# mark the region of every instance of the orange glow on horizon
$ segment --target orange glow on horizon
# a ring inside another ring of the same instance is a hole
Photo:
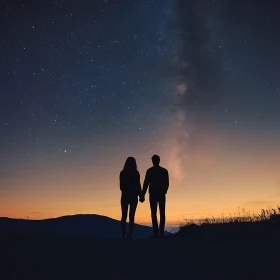
[[[236,213],[239,207],[259,213],[262,208],[273,207],[280,203],[280,177],[279,173],[280,159],[280,148],[274,143],[265,143],[262,149],[260,143],[257,147],[255,140],[241,135],[238,139],[231,136],[221,135],[214,131],[201,130],[197,135],[197,139],[189,139],[196,143],[186,152],[187,157],[181,166],[184,176],[177,181],[175,173],[171,172],[170,187],[167,197],[167,224],[178,224],[185,219],[199,219],[211,215],[216,216]],[[0,198],[0,216],[19,218],[42,219],[66,215],[83,214],[97,214],[111,217],[115,219],[120,219],[120,195],[118,177],[127,156],[132,154],[136,157],[143,184],[146,169],[151,166],[150,156],[154,153],[153,147],[144,154],[136,146],[136,153],[132,153],[134,143],[127,147],[127,155],[121,154],[117,154],[118,147],[108,147],[108,155],[116,153],[114,157],[105,156],[96,163],[77,163],[70,165],[64,164],[63,159],[47,159],[42,168],[32,162],[21,167],[13,176],[0,179],[0,184],[6,187],[1,189]],[[150,213],[148,195],[144,204],[139,203],[136,214],[136,223],[150,223]],[[162,153],[162,166],[169,166],[173,163],[168,161],[167,153]]]

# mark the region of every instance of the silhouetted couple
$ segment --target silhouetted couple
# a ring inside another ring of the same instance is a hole
[[[142,204],[145,200],[145,195],[149,187],[149,197],[153,230],[153,238],[164,237],[165,219],[165,213],[166,195],[169,185],[169,176],[167,170],[159,165],[160,161],[160,157],[157,154],[152,157],[153,166],[147,170],[142,190],[141,191],[140,175],[137,169],[136,159],[132,157],[128,157],[126,161],[123,169],[120,173],[120,189],[122,193],[121,200],[122,217],[121,222],[122,238],[132,238],[133,233],[135,212],[138,204],[138,198]],[[129,230],[127,236],[126,227],[126,223],[128,211],[129,207]],[[160,218],[160,224],[158,227],[157,212],[158,205],[159,206]]]

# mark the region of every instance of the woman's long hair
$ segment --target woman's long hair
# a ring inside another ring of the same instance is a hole
[[[124,163],[123,171],[130,171],[137,170],[137,168],[136,159],[133,157],[128,157],[126,160],[125,165]]]

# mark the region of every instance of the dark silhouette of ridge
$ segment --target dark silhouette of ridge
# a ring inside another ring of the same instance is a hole
[[[30,233],[53,234],[68,236],[83,236],[111,238],[121,238],[119,221],[108,217],[94,214],[78,214],[71,216],[72,215],[40,220],[26,220],[24,219],[0,218],[0,234],[13,233]],[[135,231],[134,238],[148,238],[152,231],[151,227],[135,224]]]
[[[240,240],[248,238],[265,238],[280,237],[280,214],[276,214],[278,215],[273,215],[269,218],[265,220],[261,221],[241,222],[235,221],[237,222],[212,223],[202,223],[201,225],[193,224],[182,226],[179,230],[175,235],[178,237],[189,237],[199,239],[203,238],[212,239],[234,239]]]
[[[83,279],[119,279],[126,280],[159,279],[163,280],[176,279],[188,279],[245,280],[252,279],[256,280],[279,279],[280,247],[279,235],[280,223],[280,216],[275,216],[267,221],[251,223],[206,224],[199,226],[193,225],[186,227],[178,233],[166,238],[154,241],[148,238],[129,241],[124,241],[120,239],[106,238],[94,238],[86,236],[72,236],[30,233],[19,232],[18,234],[0,234],[0,247],[2,252],[0,279],[40,280]],[[21,224],[30,226],[34,224],[55,226],[60,225],[66,230],[68,224],[77,225],[81,228],[89,222],[100,221],[102,225],[116,221],[107,217],[95,215],[74,215],[39,221],[17,220],[5,218],[0,218],[0,229],[3,230],[3,226]],[[119,220],[117,224],[116,231],[119,236]]]

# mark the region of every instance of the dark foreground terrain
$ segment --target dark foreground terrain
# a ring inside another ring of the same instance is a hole
[[[279,225],[266,224],[266,225],[245,226],[211,227],[200,229],[196,228],[183,231],[180,234],[157,240],[145,239],[131,240],[101,239],[89,237],[63,237],[47,235],[17,234],[2,235],[0,239],[1,257],[1,264],[0,279],[41,279],[67,279],[136,279],[221,279],[225,280],[234,279],[280,279],[280,246]]]

